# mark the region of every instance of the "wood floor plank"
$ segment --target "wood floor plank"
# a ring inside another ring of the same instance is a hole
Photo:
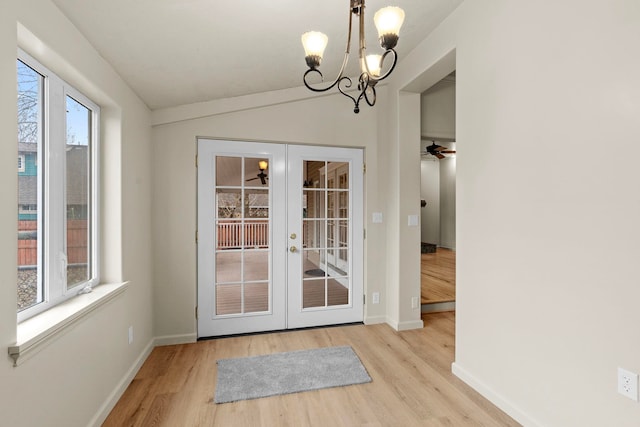
[[[436,253],[421,254],[421,304],[448,302],[455,301],[455,286],[456,280],[455,276],[456,260],[456,252],[449,249],[443,248],[437,248]]]
[[[424,329],[396,332],[387,325],[355,325],[214,339],[186,345],[159,347],[154,350],[105,422],[105,426],[324,426],[330,425],[387,426],[495,426],[510,427],[519,425],[451,373],[455,347],[455,312],[423,314]],[[240,357],[349,344],[360,358],[372,379],[370,383],[222,404],[213,403],[217,373],[216,359]]]
[[[141,425],[148,426],[156,426],[163,425],[169,411],[171,411],[172,405],[172,401],[175,397],[175,393],[168,393],[164,394],[156,394],[150,407]]]

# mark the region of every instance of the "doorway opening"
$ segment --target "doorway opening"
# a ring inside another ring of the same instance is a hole
[[[421,94],[421,241],[421,302],[422,312],[455,311],[456,219],[456,208],[455,203],[456,187],[455,88],[455,70]]]

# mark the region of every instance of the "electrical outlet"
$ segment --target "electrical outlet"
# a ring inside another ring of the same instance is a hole
[[[638,400],[638,374],[631,372],[619,367],[618,370],[618,392],[623,395],[637,402]]]
[[[375,304],[379,304],[380,302],[380,296],[379,292],[374,292],[372,295],[372,303]]]
[[[417,297],[412,297],[411,303],[412,309],[417,309],[419,305],[419,298]]]
[[[131,344],[132,344],[134,335],[133,334],[133,326],[129,326],[128,331],[128,343]]]

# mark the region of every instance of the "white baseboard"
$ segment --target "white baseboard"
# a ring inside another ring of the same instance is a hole
[[[88,425],[96,427],[101,426],[117,403],[153,349],[158,346],[192,343],[197,340],[197,334],[184,334],[182,335],[174,335],[152,338],[143,351],[112,392],[93,418]]]
[[[112,392],[100,408],[92,420],[87,425],[97,427],[101,426],[126,390],[133,379],[155,346],[154,345],[154,341],[152,338],[143,351]]]
[[[402,322],[399,323],[397,329],[398,331],[402,331],[416,329],[422,329],[424,326],[424,322],[420,319],[417,320]]]
[[[452,365],[452,373],[463,381],[500,409],[519,423],[526,427],[540,427],[543,425],[527,414],[507,399],[489,387],[459,365],[454,362]]]
[[[395,330],[398,331],[398,327],[399,323],[395,320],[388,317],[386,317],[385,322]]]
[[[156,337],[154,341],[154,346],[162,346],[169,345],[184,344],[193,343],[197,341],[197,334],[193,333],[193,334],[168,335],[166,336]]]
[[[390,325],[394,330],[398,331],[402,331],[416,329],[420,329],[424,327],[424,322],[420,319],[411,321],[399,322],[389,318],[387,318],[386,323]]]
[[[369,325],[385,323],[387,322],[387,320],[386,316],[367,316],[369,317],[365,318],[364,323],[365,325]]]

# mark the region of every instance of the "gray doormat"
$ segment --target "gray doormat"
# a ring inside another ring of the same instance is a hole
[[[358,357],[350,346],[342,346],[290,352],[241,358],[221,359],[217,361],[217,382],[214,402],[224,403],[270,396],[355,384],[369,383],[371,379]]]
[[[317,277],[324,277],[326,274],[324,270],[320,269],[309,269],[311,270],[306,270],[304,273],[305,275]]]

